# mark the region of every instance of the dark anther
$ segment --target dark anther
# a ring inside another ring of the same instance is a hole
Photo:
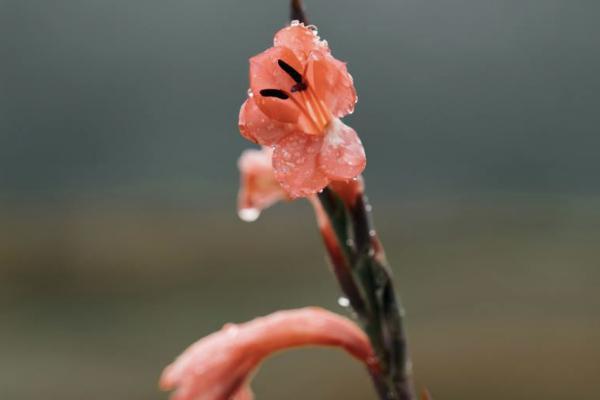
[[[300,82],[291,87],[291,92],[297,92],[301,91],[306,90],[308,86],[307,85],[305,82]]]
[[[284,91],[277,89],[263,89],[261,90],[260,91],[260,95],[264,97],[275,97],[284,100],[289,98],[288,93],[287,95]]]
[[[295,69],[284,61],[280,59],[278,59],[278,64],[280,68],[284,71],[297,83],[302,83],[302,75]]]

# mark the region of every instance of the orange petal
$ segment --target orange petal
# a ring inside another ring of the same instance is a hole
[[[353,112],[357,99],[352,77],[348,72],[345,63],[336,59],[328,52],[318,51],[313,51],[308,62],[307,73],[307,79],[315,91],[319,99],[323,101],[328,109],[335,117],[340,118]]]
[[[250,87],[257,105],[265,115],[271,118],[281,122],[293,123],[297,121],[300,111],[290,99],[285,100],[273,97],[265,97],[260,95],[260,91],[264,89],[276,89],[285,91],[289,93],[292,87],[295,83],[291,77],[279,67],[278,62],[281,59],[298,71],[302,71],[302,65],[292,51],[285,47],[273,47],[255,56],[250,59]]]
[[[358,136],[354,130],[338,119],[334,119],[331,123],[325,135],[319,158],[319,165],[321,170],[332,180],[347,180],[357,177],[364,169],[366,165],[366,158],[363,146]]]
[[[200,340],[188,348],[170,365],[164,371],[160,380],[161,389],[176,389],[172,400],[200,400],[249,399],[251,395],[248,384],[251,375],[264,358],[278,351],[303,346],[335,346],[343,349],[373,370],[377,370],[374,354],[367,336],[358,326],[348,319],[322,309],[309,307],[295,310],[282,311],[238,325],[228,324],[222,329]]]
[[[278,181],[283,188],[292,198],[303,197],[313,194],[321,190],[328,184],[329,180],[325,174],[318,166],[318,160],[319,152],[323,143],[323,136],[319,136],[303,134],[293,134],[284,138],[276,144],[273,156],[273,165],[275,176]]]
[[[271,148],[264,148],[260,150],[250,149],[244,151],[240,157],[238,164],[240,172],[240,187],[238,195],[238,213],[241,219],[250,222],[256,220],[259,216],[261,211],[266,208],[283,199],[288,197],[275,178],[272,165],[272,154],[273,152]]]
[[[316,30],[307,27],[303,24],[293,24],[278,31],[274,38],[274,46],[282,46],[291,49],[302,63],[306,62],[311,52],[317,50],[329,51],[328,47],[326,42],[320,40],[317,34]]]
[[[270,118],[262,112],[256,103],[253,96],[248,98],[241,107],[239,115],[239,121],[238,125],[241,133],[245,138],[255,143],[267,146],[272,145],[291,132],[294,131],[295,125],[281,122]]]

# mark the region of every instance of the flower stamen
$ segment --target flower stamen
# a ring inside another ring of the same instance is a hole
[[[283,100],[291,99],[296,107],[304,114],[317,132],[321,132],[323,130],[323,126],[315,121],[312,108],[303,95],[304,102],[308,107],[308,109],[302,105],[303,104],[293,97],[288,93],[282,90],[278,89],[263,89],[259,92],[262,97],[272,97],[277,98]]]
[[[304,83],[303,82],[303,76],[295,69],[290,65],[281,59],[278,59],[278,64],[281,69],[285,72],[298,84]]]
[[[313,101],[316,105],[316,107],[322,119],[324,127],[325,125],[326,127],[331,119],[331,114],[324,106],[312,88],[312,87],[308,86],[308,95],[311,96]]]
[[[318,134],[322,134],[331,119],[331,114],[326,110],[313,89],[308,84],[303,75],[282,59],[278,59],[277,62],[279,67],[290,76],[295,83],[290,90],[291,93],[299,93],[303,102],[299,102],[289,93],[280,89],[262,89],[259,93],[264,97],[274,97],[283,100],[292,99],[294,103],[308,119]]]
[[[264,89],[260,90],[260,95],[264,97],[273,97],[278,98],[284,100],[288,99],[291,96],[285,92],[281,90],[277,89]]]

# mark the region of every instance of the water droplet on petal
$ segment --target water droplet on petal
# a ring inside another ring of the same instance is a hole
[[[238,210],[238,214],[239,218],[246,222],[252,222],[257,220],[260,215],[260,210],[259,210],[255,208],[246,208]]]
[[[248,89],[247,92],[248,97],[250,97],[250,98],[254,96],[252,89]]]
[[[350,302],[348,298],[344,297],[339,297],[337,301],[338,303],[341,307],[348,307],[350,306]]]
[[[228,323],[224,325],[223,329],[230,338],[236,337],[238,335],[239,331],[239,326],[236,324],[230,323]]]

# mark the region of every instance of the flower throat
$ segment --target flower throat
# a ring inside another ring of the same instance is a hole
[[[325,130],[332,118],[331,113],[325,108],[323,103],[318,97],[303,75],[290,65],[281,59],[277,59],[278,66],[294,81],[294,85],[287,91],[280,89],[264,89],[260,90],[260,95],[264,97],[272,97],[282,100],[286,100],[290,99],[306,118],[319,135],[324,134]]]

